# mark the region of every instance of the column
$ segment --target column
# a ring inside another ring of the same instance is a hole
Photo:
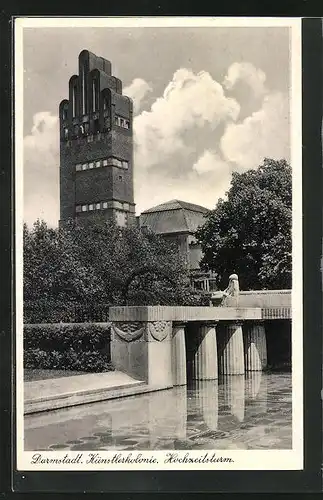
[[[223,326],[221,336],[221,349],[219,359],[221,373],[225,375],[239,375],[244,374],[244,349],[243,344],[242,323],[224,323]]]
[[[177,323],[173,324],[172,349],[172,363],[173,385],[176,386],[182,385],[186,385],[187,381],[186,372],[186,356],[185,333],[185,323]]]
[[[214,380],[218,378],[217,342],[216,337],[216,328],[214,323],[212,324],[204,323],[198,327],[197,335],[198,335],[197,349],[194,356],[193,363],[193,379],[198,380]]]
[[[246,371],[262,371],[267,365],[267,352],[266,337],[265,330],[263,322],[255,322],[250,324],[246,325],[245,348],[245,361]]]

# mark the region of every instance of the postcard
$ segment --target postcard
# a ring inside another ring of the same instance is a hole
[[[301,19],[292,18],[125,17],[111,18],[25,18],[14,20],[15,82],[16,306],[17,315],[16,346],[17,469],[26,471],[203,470],[303,470],[302,202],[301,63]]]

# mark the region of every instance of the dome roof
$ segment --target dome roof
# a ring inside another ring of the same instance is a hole
[[[157,234],[186,233],[194,233],[205,221],[205,216],[209,211],[208,209],[202,206],[178,200],[171,200],[142,212],[139,219],[140,227],[144,226],[148,227]]]

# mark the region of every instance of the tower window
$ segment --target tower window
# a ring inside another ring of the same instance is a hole
[[[82,169],[82,165],[81,164],[77,164],[76,167],[76,171],[81,171]]]
[[[116,125],[126,129],[129,129],[130,127],[130,121],[121,117],[117,115],[115,115],[115,123]]]
[[[82,212],[86,212],[88,210],[88,206],[86,205],[82,205]]]
[[[78,205],[76,207],[76,212],[81,212],[81,207],[82,206]]]
[[[91,162],[89,164],[89,169],[93,169],[94,168],[94,164],[95,163]]]
[[[86,163],[82,165],[82,170],[87,170],[88,165],[86,164],[88,163]]]
[[[103,161],[103,166],[107,166],[108,165],[108,161],[109,160],[105,159]]]
[[[96,165],[95,163],[96,168],[102,167],[101,166],[101,161],[96,161]]]
[[[122,161],[122,166],[124,169],[128,169],[128,162],[126,161]]]
[[[123,179],[123,178],[120,174],[118,178],[119,178],[119,181],[122,181]]]
[[[82,69],[82,113],[85,114],[86,114],[87,110],[86,109],[86,77],[84,67]]]
[[[68,132],[68,128],[64,128],[64,137],[67,141],[69,133]]]
[[[92,111],[95,112],[96,112],[98,108],[97,97],[98,99],[97,84],[97,80],[95,79],[93,80],[92,81]]]
[[[72,95],[72,113],[73,117],[75,117],[77,113],[77,89],[75,85],[73,86]]]
[[[94,131],[95,134],[97,134],[100,130],[99,120],[97,119],[95,119],[93,123]]]
[[[100,210],[101,206],[101,203],[96,203],[96,209],[99,210]]]
[[[93,142],[93,135],[88,135],[87,138],[87,142]]]
[[[108,207],[108,203],[107,202],[103,202],[103,209],[109,208]]]
[[[95,210],[94,209],[94,205],[93,204],[89,204],[89,211]]]

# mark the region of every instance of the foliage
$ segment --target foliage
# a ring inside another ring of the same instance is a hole
[[[291,288],[292,270],[292,177],[290,165],[284,160],[277,161],[270,159],[265,159],[262,165],[256,170],[250,170],[244,173],[233,173],[230,189],[226,200],[220,199],[216,207],[208,216],[205,225],[198,230],[197,237],[201,244],[204,255],[201,263],[204,268],[216,272],[217,284],[222,288],[228,284],[228,276],[232,273],[238,273],[241,289]]]
[[[110,362],[110,329],[109,325],[89,324],[54,324],[24,325],[24,367],[28,369],[60,369],[91,372],[99,372],[113,369]]]
[[[48,321],[51,314],[60,321],[72,319],[76,305],[94,310],[103,305],[142,304],[191,304],[194,299],[190,288],[187,270],[176,248],[170,243],[150,232],[144,233],[137,228],[121,228],[99,216],[80,222],[72,220],[57,229],[48,228],[44,221],[37,221],[31,229],[24,225],[24,300],[26,307],[25,319],[33,322]],[[61,309],[61,315],[54,313]]]

